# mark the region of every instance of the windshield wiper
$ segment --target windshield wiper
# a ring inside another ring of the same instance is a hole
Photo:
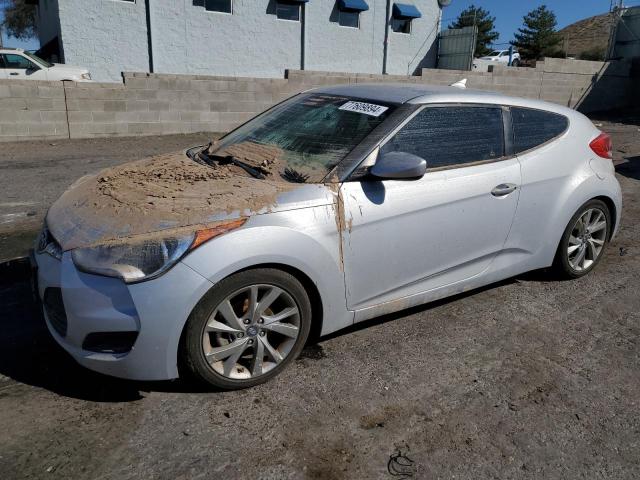
[[[241,168],[255,178],[260,179],[266,179],[265,175],[262,169],[254,167],[240,160],[233,156],[229,155],[225,156],[206,153],[209,147],[205,147],[199,154],[206,159],[209,160],[215,161],[220,164],[232,164]]]

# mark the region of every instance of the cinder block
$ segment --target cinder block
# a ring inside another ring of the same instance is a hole
[[[168,111],[170,107],[170,103],[168,101],[164,100],[150,100],[148,103],[148,110],[151,111],[157,111],[161,112],[164,111]]]
[[[140,100],[130,100],[126,101],[126,111],[148,111],[149,109],[149,103],[148,101]]]
[[[135,93],[135,99],[142,100],[154,100],[158,98],[158,94],[159,90],[157,89],[150,89],[146,90],[136,90]]]
[[[26,110],[27,108],[27,98],[0,98],[0,111],[5,111]]]
[[[157,111],[147,111],[143,112],[137,112],[137,120],[140,122],[158,122],[159,120],[159,112]]]
[[[181,112],[180,113],[180,117],[181,121],[190,122],[195,121],[199,121],[201,117],[201,112],[183,111]]]
[[[49,86],[39,85],[37,88],[38,96],[42,98],[64,98],[65,96],[64,88],[60,85],[54,86]],[[2,88],[0,85],[0,96],[2,96]]]
[[[148,89],[148,82],[146,78],[136,77],[125,77],[125,86],[130,89]]]
[[[60,135],[56,131],[55,124],[51,123],[34,123],[27,125],[27,130],[29,135],[34,137],[51,136]]]
[[[106,112],[117,112],[126,111],[129,103],[124,100],[113,100],[109,101],[103,101],[103,110]]]
[[[127,131],[129,134],[140,135],[146,135],[161,134],[163,128],[162,124],[158,123],[130,123],[127,127]]]
[[[93,121],[92,113],[85,111],[69,111],[68,114],[69,123],[80,123],[84,124]]]
[[[11,97],[33,97],[37,96],[38,91],[37,86],[33,85],[34,86],[28,85],[9,85],[9,89]]]
[[[116,118],[115,119],[116,112],[112,111],[107,111],[103,112],[92,112],[92,121],[97,123],[114,122],[115,122]]]
[[[41,118],[43,122],[65,122],[66,124],[67,119],[67,115],[66,111],[41,111]]]
[[[171,111],[160,111],[159,114],[159,121],[164,122],[179,122],[180,120],[180,114],[179,112]]]

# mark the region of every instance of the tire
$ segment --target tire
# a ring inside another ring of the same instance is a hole
[[[251,387],[267,381],[277,375],[301,353],[311,329],[312,313],[309,297],[302,285],[294,276],[277,269],[262,268],[237,273],[228,277],[217,284],[202,298],[189,317],[183,334],[180,352],[181,362],[191,377],[223,390],[233,390]]]
[[[519,67],[520,65],[520,61],[518,59],[514,59],[516,60],[513,60],[511,66],[514,67]]]
[[[610,237],[611,225],[611,214],[606,204],[600,200],[593,199],[581,206],[571,219],[564,232],[559,245],[554,262],[554,270],[561,278],[574,279],[584,276],[591,272],[601,260]],[[589,221],[590,229],[584,230],[585,220]],[[585,253],[583,263],[579,262],[583,249]],[[592,212],[591,217],[587,218],[588,212]],[[602,226],[601,221],[607,222]]]

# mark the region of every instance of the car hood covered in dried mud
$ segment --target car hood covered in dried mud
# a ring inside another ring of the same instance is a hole
[[[333,203],[334,197],[330,189],[321,184],[297,184],[284,181],[275,169],[264,179],[253,178],[237,166],[229,165],[203,165],[189,158],[182,152],[138,161],[101,171],[98,175],[82,177],[52,205],[47,216],[48,228],[64,250],[89,246],[112,240],[174,229],[197,229],[213,226],[222,221],[261,214]]]

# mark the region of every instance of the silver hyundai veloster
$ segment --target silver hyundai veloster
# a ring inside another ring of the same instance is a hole
[[[221,389],[236,389],[255,385],[277,375],[299,354],[310,335],[324,335],[371,318],[452,295],[536,269],[553,266],[564,277],[576,278],[593,271],[619,226],[622,195],[612,167],[610,139],[580,113],[557,105],[458,88],[380,84],[327,87],[303,93],[275,106],[212,144],[119,166],[79,180],[50,209],[34,252],[39,292],[50,333],[80,364],[105,374],[139,380],[173,379],[185,371]]]

